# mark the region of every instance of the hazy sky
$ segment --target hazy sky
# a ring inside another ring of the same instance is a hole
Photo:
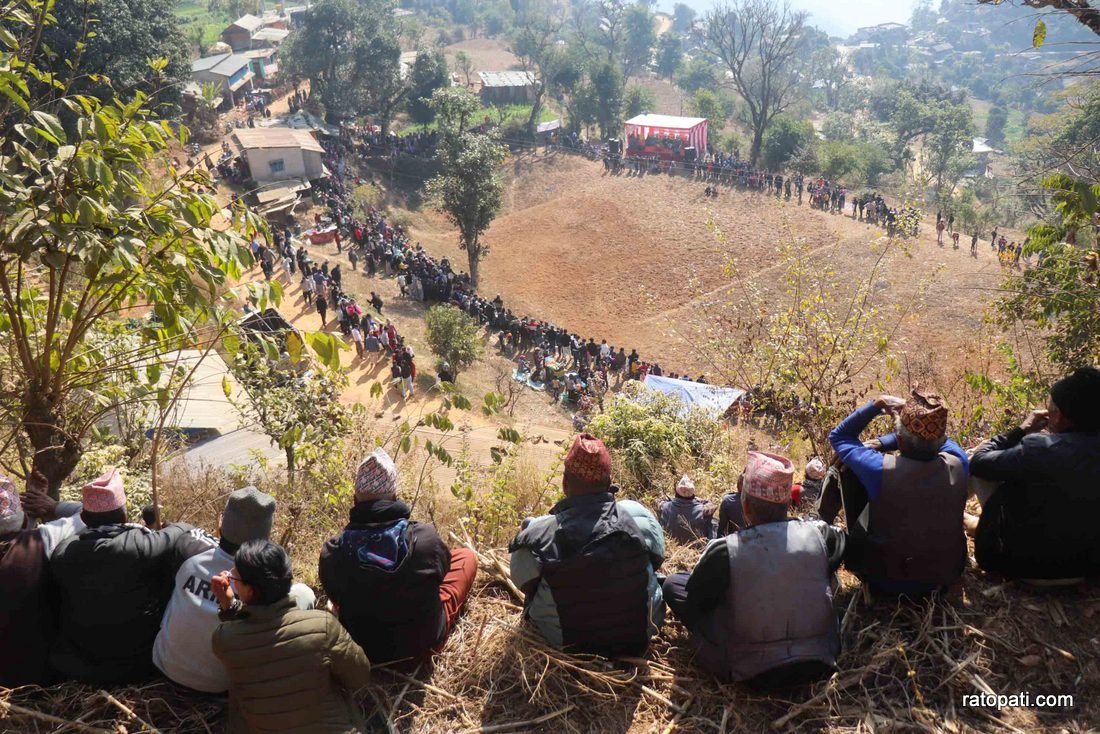
[[[791,6],[811,12],[811,23],[834,35],[846,36],[853,32],[856,28],[890,21],[908,23],[915,0],[840,0],[790,0]],[[678,0],[702,12],[713,6],[715,0]],[[676,0],[660,0],[658,5],[661,10],[670,12]]]

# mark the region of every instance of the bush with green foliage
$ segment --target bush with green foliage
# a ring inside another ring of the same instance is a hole
[[[436,305],[429,310],[426,317],[427,340],[432,353],[449,364],[456,373],[469,367],[481,356],[482,346],[478,325],[471,317],[453,305]]]
[[[816,133],[808,120],[800,121],[784,114],[774,118],[764,135],[762,147],[762,161],[767,168],[773,170],[781,170],[803,149],[813,145],[816,140]]]
[[[849,186],[863,184],[875,186],[883,174],[893,170],[893,163],[881,146],[868,142],[820,141],[816,147],[816,156],[820,173],[829,178],[838,178],[844,180]]]
[[[604,441],[612,453],[618,482],[625,488],[647,496],[659,487],[666,487],[675,473],[687,462],[692,465],[705,462],[715,453],[720,437],[713,418],[696,408],[685,414],[683,403],[677,398],[646,389],[639,383],[629,383],[622,392],[613,396],[606,404],[604,412],[594,417],[588,427],[589,432]]]

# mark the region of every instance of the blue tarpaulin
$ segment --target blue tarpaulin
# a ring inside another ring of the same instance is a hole
[[[699,408],[718,419],[738,400],[745,394],[745,390],[693,382],[693,381],[648,375],[644,383],[647,388],[677,397],[684,405],[685,414],[693,408]]]

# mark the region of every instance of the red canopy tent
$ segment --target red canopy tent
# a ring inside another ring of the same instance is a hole
[[[651,114],[643,114],[633,118],[625,123],[626,135],[626,155],[682,160],[686,148],[693,147],[700,158],[706,151],[707,133],[707,118],[698,118]]]

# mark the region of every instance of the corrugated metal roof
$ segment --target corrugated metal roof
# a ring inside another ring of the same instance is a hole
[[[536,77],[532,72],[524,71],[503,71],[501,72],[478,72],[478,75],[481,80],[483,87],[495,88],[500,87],[523,87],[532,85],[536,83]]]
[[[198,59],[192,62],[192,73],[201,72],[208,72],[224,76],[230,77],[242,68],[248,65],[249,58],[241,54],[225,53]]]
[[[288,128],[262,127],[241,129],[233,131],[233,136],[241,148],[248,149],[262,149],[299,148],[320,153],[324,152],[322,147],[315,137],[308,131]]]
[[[289,30],[277,28],[262,28],[252,33],[252,40],[275,42],[280,42],[285,40],[290,34]]]
[[[232,23],[231,26],[236,26],[248,31],[251,33],[263,27],[263,20],[259,17],[249,14],[245,14]]]

